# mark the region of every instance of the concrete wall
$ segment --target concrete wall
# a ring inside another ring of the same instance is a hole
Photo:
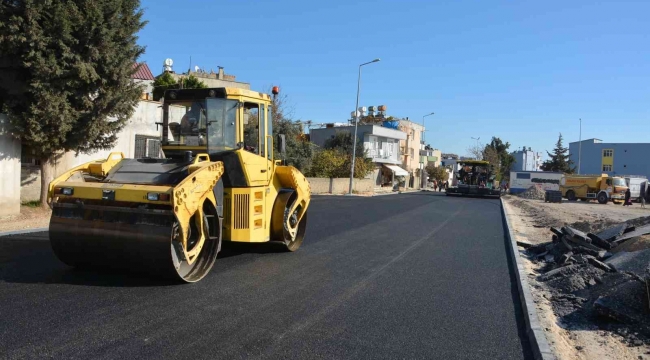
[[[54,176],[58,176],[72,168],[87,162],[106,158],[110,152],[123,152],[126,158],[134,157],[135,153],[135,135],[146,135],[159,137],[162,129],[156,129],[155,122],[162,122],[162,111],[160,102],[148,101],[140,101],[137,106],[134,113],[127,123],[122,131],[118,135],[118,139],[113,149],[96,151],[90,154],[76,154],[73,152],[68,152],[57,159],[54,166]],[[20,164],[14,173],[18,178],[19,189],[15,192],[19,195],[19,200],[23,202],[39,200],[40,196],[40,170],[38,167],[26,166],[21,169]],[[172,115],[179,118],[183,109],[179,108],[171,108]],[[17,158],[20,159],[20,153]],[[6,173],[2,171],[3,176]]]
[[[307,178],[310,184],[312,194],[341,194],[348,193],[349,189],[349,178]],[[354,179],[353,186],[353,190],[359,192],[374,192],[375,180],[366,178],[364,179]]]
[[[20,174],[20,201],[23,202],[37,201],[40,200],[40,193],[41,179],[40,168],[37,166],[22,166]]]
[[[0,216],[12,215],[20,213],[20,176],[21,154],[21,146],[20,141],[11,135],[8,130],[9,126],[8,119],[5,114],[0,114]]]
[[[650,143],[604,143],[594,139],[582,140],[580,174],[597,174],[606,173],[611,176],[638,175],[642,175],[650,178]],[[612,171],[602,172],[603,149],[613,149],[613,162]],[[570,159],[573,161],[577,171],[578,164],[579,146],[580,142],[574,142],[569,144]]]

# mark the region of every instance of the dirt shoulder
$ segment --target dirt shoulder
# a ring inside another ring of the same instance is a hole
[[[520,246],[520,251],[525,268],[528,281],[536,304],[540,322],[545,331],[550,346],[559,359],[650,359],[650,346],[642,340],[634,340],[634,334],[627,334],[625,327],[605,326],[600,322],[592,319],[573,320],[579,312],[574,309],[582,305],[569,304],[563,308],[563,299],[547,283],[538,281],[539,275],[545,272],[546,265],[538,261],[532,261]],[[650,209],[641,209],[637,203],[630,207],[612,204],[603,205],[595,203],[576,202],[546,203],[540,200],[526,199],[510,196],[504,196],[504,203],[516,240],[536,244],[550,242],[552,234],[548,228],[570,225],[580,228],[582,223],[584,231],[591,231],[593,224],[601,229],[627,220],[650,216]],[[575,299],[568,298],[567,303]],[[567,312],[573,313],[567,317]]]
[[[51,210],[39,207],[21,206],[21,214],[2,217],[0,217],[0,232],[14,231],[38,228],[48,227],[51,214]]]

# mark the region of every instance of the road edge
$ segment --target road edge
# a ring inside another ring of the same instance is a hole
[[[540,324],[538,314],[526,276],[525,270],[518,250],[515,237],[513,233],[505,206],[503,198],[500,198],[501,210],[507,230],[506,235],[508,239],[508,249],[517,280],[517,285],[520,300],[525,320],[526,330],[535,359],[552,360],[557,360],[551,349],[544,332]]]
[[[18,235],[33,233],[42,232],[46,232],[50,229],[48,228],[35,228],[31,229],[28,229],[13,231],[0,232],[0,237]]]

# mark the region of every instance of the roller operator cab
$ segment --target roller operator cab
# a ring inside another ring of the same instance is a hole
[[[304,239],[310,195],[309,185],[305,177],[295,168],[275,159],[270,95],[242,89],[212,88],[166,90],[163,101],[162,146],[165,159],[125,159],[121,153],[112,153],[108,158],[84,164],[65,173],[50,183],[48,199],[53,210],[50,226],[50,238],[54,252],[64,262],[70,265],[129,269],[194,283],[204,277],[212,267],[220,250],[222,240],[247,243],[278,242],[288,251],[297,251]]]

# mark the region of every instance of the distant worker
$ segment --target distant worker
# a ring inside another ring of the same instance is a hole
[[[631,198],[631,193],[629,187],[628,187],[625,193],[625,195],[624,206],[628,206],[631,205],[630,196]]]
[[[641,184],[640,194],[640,198],[641,208],[645,208],[645,203],[647,191],[647,182],[645,182]]]

